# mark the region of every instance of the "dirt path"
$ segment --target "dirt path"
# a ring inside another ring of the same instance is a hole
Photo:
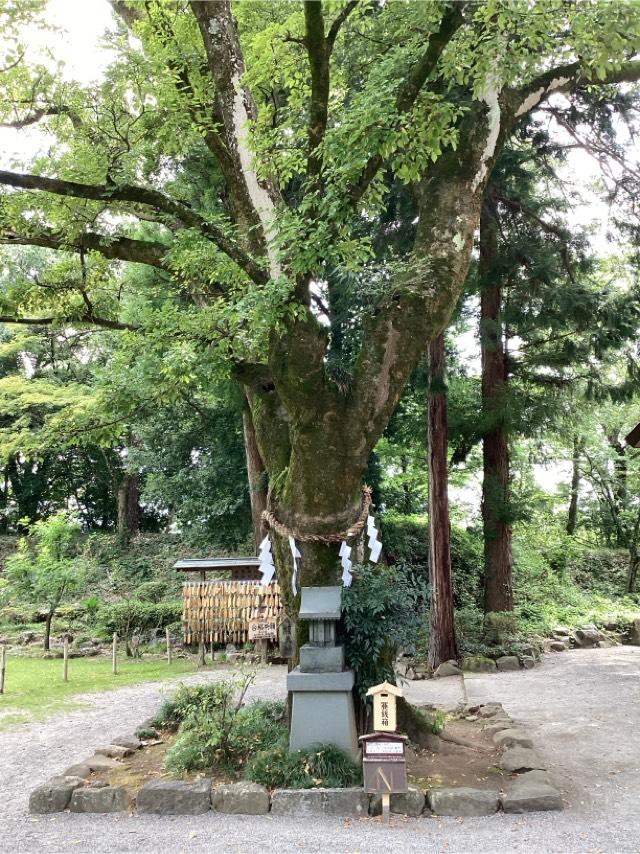
[[[252,852],[312,851],[316,852],[385,851],[484,852],[525,852],[529,854],[583,852],[636,852],[640,846],[640,648],[628,647],[554,655],[536,670],[466,678],[466,690],[471,701],[499,700],[513,717],[529,726],[568,802],[564,813],[521,816],[498,815],[482,819],[396,819],[388,831],[372,820],[304,819],[210,815],[172,818],[58,815],[29,817],[26,808],[29,789],[115,735],[133,728],[156,708],[163,685],[145,684],[95,696],[93,706],[0,734],[0,852],[151,852]],[[284,671],[280,667],[259,673],[254,696],[275,696],[284,694]],[[411,684],[411,698],[436,701],[439,694],[455,695],[457,688],[448,680]]]

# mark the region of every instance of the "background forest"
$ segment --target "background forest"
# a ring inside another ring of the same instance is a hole
[[[449,529],[457,636],[431,658],[433,665],[457,652],[482,651],[488,643],[485,613],[509,612],[506,645],[559,624],[615,624],[640,612],[640,453],[624,439],[640,420],[640,311],[637,130],[640,101],[635,84],[558,93],[519,123],[498,157],[484,192],[469,274],[451,323],[422,356],[368,462],[366,477],[380,522],[390,596],[400,576],[426,592],[416,641],[425,655],[429,642],[429,553],[438,537],[429,532],[430,516],[440,533]],[[236,272],[164,214],[159,221],[139,206],[135,208],[137,242],[172,233],[171,266],[116,263],[80,240],[78,252],[59,252],[41,239],[3,240],[0,263],[0,636],[53,624],[54,635],[71,626],[78,636],[146,631],[180,624],[179,583],[170,567],[179,557],[254,553],[266,475],[257,462],[245,395],[220,361],[248,337],[264,336],[260,313],[282,311],[278,286],[266,297],[242,293],[228,309],[202,309],[217,287],[234,286]],[[51,152],[60,172],[69,175],[139,171],[153,183],[167,166],[166,185],[215,216],[221,173],[198,132],[179,139],[161,133],[174,98],[165,79],[156,116],[144,91],[147,66],[125,37],[126,13],[110,39],[130,65],[114,64],[88,101],[70,86],[66,94],[90,132],[63,118],[18,98],[6,109],[3,125],[19,130],[48,116],[57,137]],[[336,257],[327,258],[326,280],[311,285],[310,312],[332,333],[325,372],[338,390],[349,389],[364,322],[414,243],[419,211],[410,163],[394,163],[372,191],[382,198]],[[42,218],[73,235],[104,217],[95,200],[56,198],[45,203]],[[261,128],[260,155],[279,151],[278,120],[299,108],[294,67],[287,97],[274,84],[272,112],[262,112],[275,128]],[[245,11],[244,26],[255,35],[272,28],[286,41],[288,6],[283,3],[268,26]],[[152,7],[153,48],[158,66],[175,61],[161,37],[162,4]],[[344,78],[360,74],[362,43],[353,37],[340,54]],[[25,187],[3,194],[7,222],[32,203]],[[292,198],[299,192],[292,153],[273,163]],[[365,41],[378,33],[373,16],[352,19]],[[262,92],[269,70],[266,64],[253,73],[256,90]],[[353,586],[368,584],[372,597],[384,595],[365,572]],[[127,221],[128,211],[106,214],[107,227]],[[433,462],[438,440],[445,450],[444,466]],[[204,280],[192,276],[208,264],[214,271]]]

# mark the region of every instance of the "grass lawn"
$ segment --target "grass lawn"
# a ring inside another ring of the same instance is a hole
[[[75,698],[81,694],[112,689],[122,686],[141,682],[159,680],[196,672],[198,668],[193,660],[175,659],[170,666],[164,660],[124,659],[118,660],[118,673],[114,677],[110,657],[70,659],[69,664],[69,682],[63,682],[63,663],[61,659],[43,659],[9,655],[6,661],[5,693],[0,696],[0,730],[15,724],[43,718],[61,709],[82,705]]]

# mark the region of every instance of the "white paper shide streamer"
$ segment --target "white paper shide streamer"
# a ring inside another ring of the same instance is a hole
[[[296,560],[302,556],[296,545],[295,540],[293,536],[289,536],[288,538],[293,560],[293,569],[291,582],[293,595],[296,596],[298,591],[297,588],[297,575],[298,569]]]
[[[351,570],[353,565],[350,556],[352,549],[353,548],[347,545],[346,541],[342,541],[342,542],[339,554],[341,558],[341,563],[343,571],[342,574],[342,580],[343,586],[348,587],[352,584],[352,575]]]
[[[259,571],[262,573],[261,584],[265,586],[271,582],[275,573],[275,568],[271,548],[271,543],[268,535],[266,535],[260,544],[260,549],[259,556],[260,560]]]
[[[381,554],[382,544],[378,537],[378,532],[375,526],[375,518],[368,514],[367,521],[368,547],[370,551],[369,561],[376,564]]]

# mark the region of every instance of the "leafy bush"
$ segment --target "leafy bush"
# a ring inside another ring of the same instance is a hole
[[[381,518],[381,537],[384,544],[385,553],[392,564],[403,564],[412,567],[426,579],[428,575],[428,545],[429,541],[428,524],[426,517],[417,515],[403,515],[395,513],[385,513]],[[481,595],[481,580],[483,576],[483,545],[481,531],[451,525],[451,556],[454,581],[454,599],[457,608],[480,603]]]
[[[124,601],[102,606],[97,615],[97,622],[100,633],[107,636],[117,632],[120,637],[127,638],[135,631],[148,632],[166,628],[180,619],[182,612],[182,605],[181,601],[156,603],[131,599]]]
[[[190,771],[203,771],[218,768],[237,771],[244,765],[250,755],[286,741],[287,731],[284,722],[285,705],[279,701],[258,701],[243,707],[242,702],[253,676],[249,675],[238,680],[193,687],[181,686],[172,700],[166,702],[154,720],[154,725],[165,728],[178,729],[178,737],[168,752],[165,761],[167,770],[175,775]]]
[[[319,787],[347,787],[362,784],[361,766],[353,761],[350,756],[333,744],[322,744],[290,753],[287,746],[284,742],[275,748],[258,753],[248,764],[245,775],[248,779],[272,788],[277,787],[299,789]]]
[[[100,597],[93,595],[86,598],[82,604],[91,623],[95,622],[101,603]]]
[[[146,602],[157,603],[161,602],[167,594],[168,590],[168,584],[163,581],[146,581],[138,586],[136,593],[138,599]]]
[[[424,581],[403,565],[388,567],[356,566],[354,584],[343,593],[343,616],[345,632],[345,652],[348,663],[355,671],[356,687],[363,699],[369,686],[393,677],[393,665],[398,648],[411,646],[416,643],[425,618],[427,591]]]
[[[149,740],[156,739],[158,735],[157,731],[153,727],[147,726],[142,726],[137,728],[135,732],[135,736],[139,739],[143,740]]]
[[[238,687],[238,683],[225,681],[193,686],[180,685],[174,695],[163,703],[153,720],[155,726],[173,731],[177,731],[181,724],[200,712],[213,716],[219,711],[221,707],[229,702]]]

